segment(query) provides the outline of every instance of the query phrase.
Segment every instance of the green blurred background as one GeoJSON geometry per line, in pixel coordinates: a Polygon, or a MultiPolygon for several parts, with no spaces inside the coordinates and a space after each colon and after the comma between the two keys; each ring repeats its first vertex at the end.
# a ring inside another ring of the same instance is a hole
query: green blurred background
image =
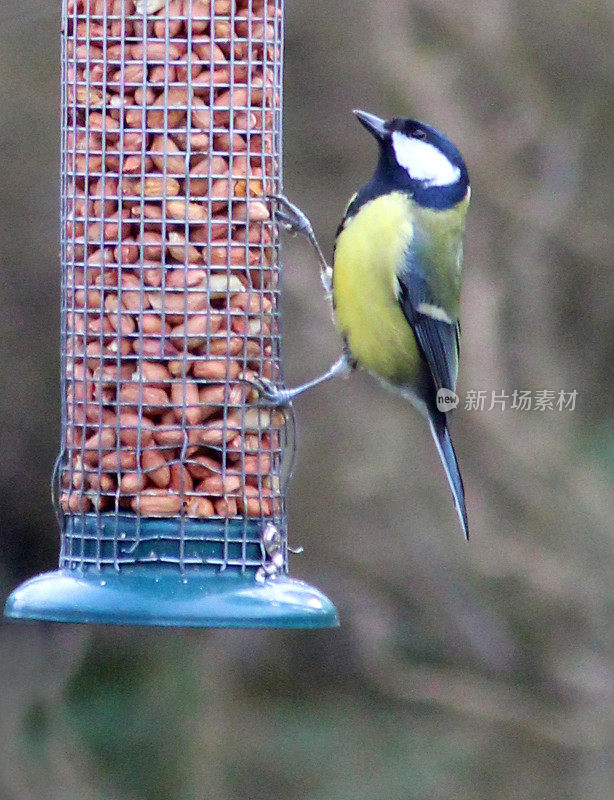
{"type": "MultiPolygon", "coordinates": [[[[337,603],[342,628],[320,633],[176,631],[0,623],[0,800],[443,800],[609,800],[614,795],[613,498],[614,455],[613,206],[613,19],[610,1],[468,0],[339,0],[334,3],[287,1],[285,150],[286,192],[306,210],[328,252],[347,197],[373,170],[373,143],[349,113],[356,106],[385,116],[411,115],[432,123],[458,143],[469,164],[474,189],[466,245],[460,390],[577,389],[575,411],[457,411],[452,424],[468,495],[473,541],[463,542],[443,475],[424,423],[411,408],[363,374],[327,385],[297,401],[300,455],[290,494],[291,540],[307,552],[292,559],[292,573],[318,585],[337,603]]],[[[59,0],[2,0],[0,7],[0,177],[1,483],[0,588],[4,597],[19,580],[55,565],[58,536],[47,489],[59,438],[59,269],[58,260],[59,0]]],[[[339,348],[311,252],[303,242],[291,240],[284,252],[285,365],[288,384],[309,377],[329,364],[339,348]]]]}

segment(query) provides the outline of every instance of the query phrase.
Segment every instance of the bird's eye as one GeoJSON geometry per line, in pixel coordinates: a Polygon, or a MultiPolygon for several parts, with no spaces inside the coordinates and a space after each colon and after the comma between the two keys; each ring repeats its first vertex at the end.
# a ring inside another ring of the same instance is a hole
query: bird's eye
{"type": "Polygon", "coordinates": [[[426,139],[426,133],[424,130],[420,129],[416,129],[413,135],[414,137],[422,140],[426,139]]]}

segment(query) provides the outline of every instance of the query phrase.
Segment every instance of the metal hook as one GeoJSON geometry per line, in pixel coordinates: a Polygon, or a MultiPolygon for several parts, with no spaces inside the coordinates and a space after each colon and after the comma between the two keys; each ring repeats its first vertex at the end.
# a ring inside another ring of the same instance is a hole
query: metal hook
{"type": "Polygon", "coordinates": [[[258,569],[255,577],[258,582],[264,582],[266,578],[274,578],[282,570],[284,565],[283,546],[282,536],[277,526],[269,522],[264,528],[261,535],[261,547],[266,560],[264,564],[258,569]]]}

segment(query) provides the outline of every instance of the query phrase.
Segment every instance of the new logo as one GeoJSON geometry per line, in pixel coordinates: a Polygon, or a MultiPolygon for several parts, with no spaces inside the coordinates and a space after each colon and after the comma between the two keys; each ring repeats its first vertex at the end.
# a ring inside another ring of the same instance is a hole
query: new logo
{"type": "Polygon", "coordinates": [[[436,403],[438,410],[445,413],[450,411],[457,407],[459,403],[459,396],[454,392],[446,388],[441,388],[437,391],[436,398],[436,403]]]}

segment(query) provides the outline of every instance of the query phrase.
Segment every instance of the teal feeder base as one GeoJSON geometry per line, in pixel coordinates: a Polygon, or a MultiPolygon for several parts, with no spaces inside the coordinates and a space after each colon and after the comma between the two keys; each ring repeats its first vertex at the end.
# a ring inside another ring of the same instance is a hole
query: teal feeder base
{"type": "Polygon", "coordinates": [[[250,548],[257,546],[260,553],[259,527],[241,520],[220,523],[184,520],[181,536],[177,536],[177,521],[150,518],[140,519],[126,515],[121,518],[85,515],[68,518],[63,538],[59,570],[34,577],[13,591],[6,602],[5,615],[10,618],[75,623],[227,628],[285,628],[306,629],[334,627],[339,624],[335,606],[319,590],[282,573],[261,579],[255,578],[262,560],[250,559],[250,548]],[[178,548],[184,560],[175,563],[173,555],[178,548]],[[146,560],[134,561],[139,552],[146,555],[146,560]],[[224,531],[224,537],[212,538],[212,533],[224,531]],[[232,557],[234,547],[238,558],[232,557]]]}
{"type": "Polygon", "coordinates": [[[76,570],[59,570],[34,577],[17,588],[8,598],[4,614],[10,618],[61,622],[226,628],[320,628],[333,627],[339,624],[335,606],[320,591],[300,581],[284,576],[277,576],[259,584],[252,575],[217,574],[213,575],[180,575],[174,568],[156,566],[146,568],[140,567],[123,569],[119,574],[108,569],[93,574],[76,570]]]}

